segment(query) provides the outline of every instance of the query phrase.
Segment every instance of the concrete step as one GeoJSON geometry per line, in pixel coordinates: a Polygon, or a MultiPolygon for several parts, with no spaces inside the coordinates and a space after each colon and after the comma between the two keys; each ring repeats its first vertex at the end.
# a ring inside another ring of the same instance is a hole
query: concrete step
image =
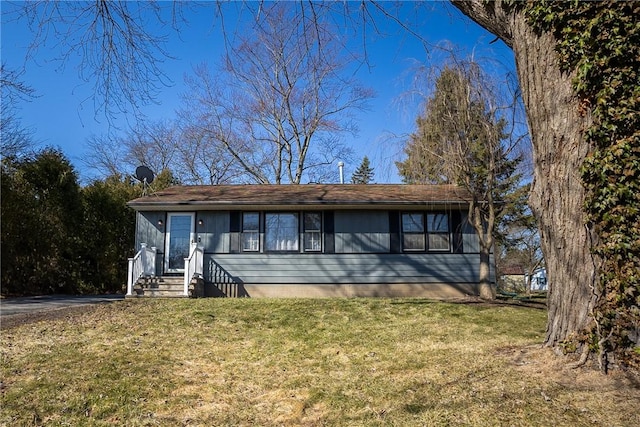
{"type": "Polygon", "coordinates": [[[177,284],[173,283],[151,283],[144,286],[145,289],[154,290],[158,290],[179,291],[183,291],[184,289],[184,284],[182,283],[177,284]]]}
{"type": "Polygon", "coordinates": [[[183,276],[163,276],[159,277],[140,279],[134,288],[134,295],[130,296],[133,298],[185,298],[184,291],[183,276]]]}
{"type": "Polygon", "coordinates": [[[189,296],[185,296],[182,290],[178,291],[158,290],[153,290],[145,289],[142,295],[136,295],[133,297],[154,298],[186,298],[189,296]]]}
{"type": "Polygon", "coordinates": [[[184,276],[160,276],[162,277],[158,277],[150,279],[148,279],[152,282],[155,282],[163,284],[183,284],[184,278],[184,276]]]}

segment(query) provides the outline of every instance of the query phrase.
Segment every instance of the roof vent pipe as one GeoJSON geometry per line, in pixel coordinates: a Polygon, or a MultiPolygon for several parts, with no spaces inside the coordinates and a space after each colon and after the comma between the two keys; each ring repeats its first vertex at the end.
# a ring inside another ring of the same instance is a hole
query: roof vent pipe
{"type": "Polygon", "coordinates": [[[338,163],[339,172],[340,184],[344,184],[344,169],[343,171],[344,166],[344,162],[340,161],[338,163]]]}

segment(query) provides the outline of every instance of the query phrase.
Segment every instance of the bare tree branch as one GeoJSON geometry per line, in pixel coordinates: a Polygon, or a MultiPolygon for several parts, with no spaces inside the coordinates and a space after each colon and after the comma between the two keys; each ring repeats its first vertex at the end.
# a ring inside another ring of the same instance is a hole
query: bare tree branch
{"type": "Polygon", "coordinates": [[[10,69],[3,63],[0,68],[0,154],[3,158],[24,155],[33,145],[33,132],[22,126],[16,112],[17,100],[29,100],[35,97],[35,90],[20,80],[21,73],[10,69]]]}
{"type": "Polygon", "coordinates": [[[366,107],[367,100],[373,95],[371,90],[361,86],[349,74],[350,60],[341,55],[340,42],[324,14],[331,12],[330,8],[304,3],[261,5],[250,30],[236,36],[235,44],[228,44],[221,71],[213,75],[204,65],[195,69],[195,76],[188,79],[192,92],[187,95],[184,111],[189,111],[200,126],[204,125],[212,137],[217,139],[256,182],[267,183],[299,183],[313,175],[321,176],[311,171],[325,166],[340,153],[346,153],[335,141],[336,136],[348,132],[354,132],[353,113],[366,107]],[[322,160],[319,151],[329,147],[333,150],[322,160]],[[321,142],[330,140],[332,144],[323,146],[321,142]]]}
{"type": "MultiPolygon", "coordinates": [[[[58,52],[56,58],[64,69],[73,56],[81,59],[78,68],[79,77],[87,83],[93,85],[93,94],[82,102],[92,102],[96,114],[104,114],[110,123],[118,113],[140,116],[140,107],[155,102],[159,89],[172,83],[163,70],[163,62],[171,57],[165,47],[168,38],[162,4],[154,1],[139,2],[96,0],[92,2],[61,2],[48,0],[25,2],[19,18],[26,18],[34,37],[26,57],[31,58],[51,44],[58,52]]],[[[174,30],[180,16],[173,14],[174,30]]],[[[172,5],[174,11],[180,7],[178,2],[172,5]]]]}

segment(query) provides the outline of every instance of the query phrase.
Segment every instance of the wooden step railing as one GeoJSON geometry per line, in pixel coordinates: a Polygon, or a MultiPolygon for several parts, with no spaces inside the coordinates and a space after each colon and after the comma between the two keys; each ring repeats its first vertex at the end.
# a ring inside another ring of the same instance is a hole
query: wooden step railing
{"type": "Polygon", "coordinates": [[[188,296],[189,294],[189,286],[193,279],[199,280],[203,280],[204,253],[204,249],[196,243],[191,243],[190,252],[189,257],[184,259],[184,294],[188,296]]]}
{"type": "Polygon", "coordinates": [[[157,249],[154,247],[148,248],[146,243],[142,243],[140,251],[138,251],[134,257],[128,259],[127,293],[127,297],[133,295],[133,288],[135,283],[142,277],[154,277],[156,274],[155,270],[157,249]]]}

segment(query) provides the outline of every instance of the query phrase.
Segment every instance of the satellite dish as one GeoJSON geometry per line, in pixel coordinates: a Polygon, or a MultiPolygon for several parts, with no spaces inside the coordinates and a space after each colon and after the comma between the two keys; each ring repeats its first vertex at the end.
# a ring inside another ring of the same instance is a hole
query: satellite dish
{"type": "Polygon", "coordinates": [[[135,175],[138,180],[142,182],[147,184],[151,184],[153,182],[154,178],[154,174],[152,170],[145,166],[137,166],[135,175]]]}
{"type": "Polygon", "coordinates": [[[143,188],[142,195],[145,196],[148,194],[148,189],[151,189],[153,191],[150,186],[154,179],[154,174],[152,170],[145,166],[140,166],[136,167],[135,178],[142,182],[143,188]]]}

